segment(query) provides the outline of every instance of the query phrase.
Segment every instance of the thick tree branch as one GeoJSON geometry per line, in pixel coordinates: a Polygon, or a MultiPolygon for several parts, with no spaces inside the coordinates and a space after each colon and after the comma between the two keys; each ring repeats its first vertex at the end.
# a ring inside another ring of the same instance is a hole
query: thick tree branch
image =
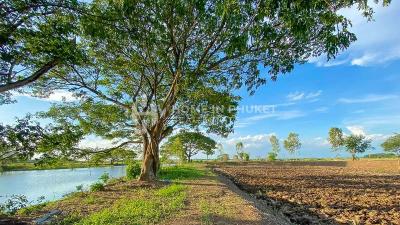
{"type": "Polygon", "coordinates": [[[59,60],[57,59],[53,59],[44,65],[30,76],[25,78],[21,80],[16,81],[11,83],[7,83],[3,85],[0,85],[0,93],[1,93],[15,89],[16,89],[34,82],[37,80],[46,73],[53,68],[59,63],[59,60]]]}

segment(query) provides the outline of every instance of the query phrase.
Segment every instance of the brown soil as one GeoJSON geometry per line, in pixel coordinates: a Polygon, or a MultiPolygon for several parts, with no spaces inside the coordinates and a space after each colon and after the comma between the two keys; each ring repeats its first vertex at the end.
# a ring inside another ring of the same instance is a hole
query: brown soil
{"type": "Polygon", "coordinates": [[[400,174],[397,169],[397,164],[390,161],[361,161],[357,162],[313,162],[307,163],[303,162],[281,163],[262,163],[246,165],[220,165],[218,171],[230,178],[241,188],[263,200],[273,208],[281,212],[296,224],[400,224],[400,174]],[[393,168],[387,166],[393,164],[393,168]]]}

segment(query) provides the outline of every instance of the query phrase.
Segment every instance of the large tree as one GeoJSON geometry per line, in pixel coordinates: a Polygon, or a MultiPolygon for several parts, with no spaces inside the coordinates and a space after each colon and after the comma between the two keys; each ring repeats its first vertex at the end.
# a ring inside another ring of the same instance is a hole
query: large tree
{"type": "Polygon", "coordinates": [[[269,79],[275,80],[278,74],[290,72],[296,64],[305,63],[307,59],[326,54],[329,60],[356,40],[355,35],[349,31],[350,21],[338,13],[340,9],[356,5],[369,17],[371,13],[370,8],[365,0],[346,0],[336,1],[314,0],[253,1],[221,0],[212,1],[185,0],[179,1],[161,0],[115,1],[97,0],[89,4],[91,14],[81,17],[81,30],[79,48],[86,51],[86,55],[80,63],[71,64],[52,71],[52,76],[42,82],[42,94],[52,89],[64,88],[83,96],[79,102],[55,107],[58,114],[53,116],[59,118],[63,116],[86,127],[87,131],[109,138],[119,135],[127,142],[140,140],[143,147],[143,162],[140,180],[154,180],[159,166],[159,144],[176,126],[195,128],[200,126],[210,132],[222,135],[232,132],[236,113],[235,107],[239,99],[234,90],[244,86],[251,94],[269,79]]]}
{"type": "Polygon", "coordinates": [[[204,154],[208,154],[213,151],[216,147],[216,142],[212,139],[202,134],[203,133],[195,132],[182,131],[177,134],[168,138],[167,142],[163,146],[163,151],[168,152],[172,155],[176,156],[189,162],[191,162],[194,156],[200,152],[203,152],[204,154]]]}
{"type": "Polygon", "coordinates": [[[2,0],[0,4],[0,104],[10,102],[11,91],[32,83],[56,66],[66,62],[72,63],[77,55],[75,49],[75,43],[77,19],[81,9],[80,4],[75,0],[2,0]]]}

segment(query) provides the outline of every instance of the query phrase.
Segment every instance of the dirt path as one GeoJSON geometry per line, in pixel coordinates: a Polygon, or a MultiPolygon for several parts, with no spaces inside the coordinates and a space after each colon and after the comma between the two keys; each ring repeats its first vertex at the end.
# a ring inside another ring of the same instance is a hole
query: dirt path
{"type": "Polygon", "coordinates": [[[204,224],[213,224],[262,225],[282,225],[287,224],[283,220],[272,213],[256,202],[247,194],[238,189],[231,181],[221,176],[218,176],[210,172],[209,175],[201,179],[188,181],[182,181],[181,183],[189,187],[188,197],[185,208],[176,216],[162,223],[163,224],[185,225],[204,224]]]}

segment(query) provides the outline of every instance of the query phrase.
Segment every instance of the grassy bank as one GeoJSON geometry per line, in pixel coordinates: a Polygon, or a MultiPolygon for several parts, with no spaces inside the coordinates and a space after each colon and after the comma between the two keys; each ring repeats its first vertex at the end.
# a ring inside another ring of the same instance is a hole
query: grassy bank
{"type": "Polygon", "coordinates": [[[159,174],[160,181],[148,183],[122,178],[109,181],[101,191],[76,192],[60,200],[28,207],[18,211],[10,218],[29,222],[42,217],[48,213],[55,210],[63,212],[55,217],[52,224],[68,224],[83,225],[96,224],[100,225],[107,224],[127,225],[150,224],[172,224],[177,225],[200,224],[250,224],[262,225],[261,216],[249,203],[245,201],[220,182],[215,174],[203,164],[194,164],[168,167],[163,168],[159,174]]]}
{"type": "Polygon", "coordinates": [[[39,217],[45,213],[54,210],[59,210],[63,212],[55,224],[78,224],[82,225],[91,224],[156,224],[176,213],[184,207],[184,203],[187,197],[188,187],[189,186],[179,183],[186,180],[198,179],[205,176],[205,170],[195,166],[181,166],[177,167],[168,167],[161,170],[159,176],[163,182],[147,183],[143,183],[123,178],[111,180],[102,191],[75,192],[61,200],[32,206],[19,210],[16,215],[26,220],[39,217]]]}

